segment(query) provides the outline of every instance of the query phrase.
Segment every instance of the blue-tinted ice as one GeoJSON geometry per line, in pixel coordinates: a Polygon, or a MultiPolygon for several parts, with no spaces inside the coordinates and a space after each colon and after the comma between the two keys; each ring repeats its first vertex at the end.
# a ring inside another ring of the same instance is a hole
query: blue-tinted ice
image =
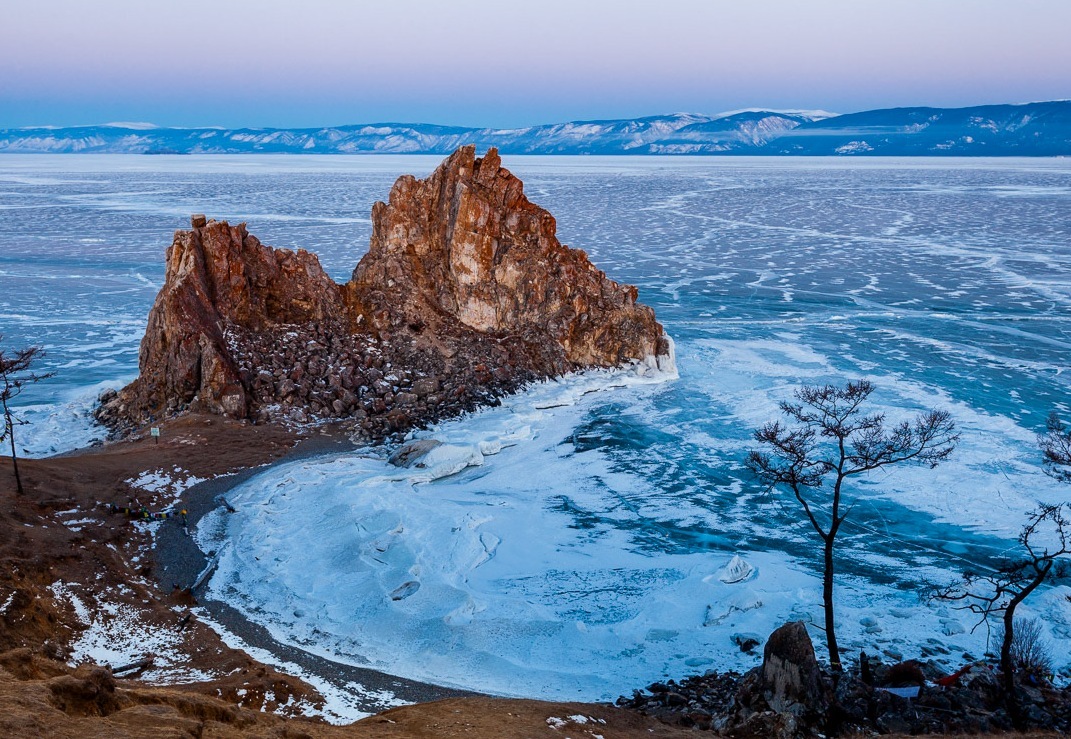
{"type": "MultiPolygon", "coordinates": [[[[971,564],[986,564],[1009,547],[1034,499],[1067,500],[1071,491],[1041,474],[1034,436],[1050,410],[1071,411],[1066,367],[1071,356],[1071,164],[1061,160],[891,161],[517,158],[504,162],[524,180],[529,197],[556,214],[562,241],[584,249],[612,278],[636,284],[676,341],[680,380],[575,394],[575,383],[618,384],[603,375],[543,388],[495,410],[432,430],[467,455],[483,446],[482,465],[430,483],[393,478],[381,459],[351,458],[306,462],[265,473],[242,488],[230,527],[231,545],[212,586],[287,641],[401,674],[496,692],[546,697],[606,698],[666,675],[754,664],[729,641],[739,631],[764,633],[786,619],[820,614],[813,536],[787,498],[764,496],[742,469],[750,435],[798,385],[867,376],[879,387],[876,400],[892,419],[934,405],[951,410],[964,435],[956,456],[936,470],[900,469],[862,481],[851,493],[859,501],[843,537],[839,589],[844,648],[914,653],[931,638],[950,648],[949,664],[984,649],[984,633],[956,634],[973,623],[963,614],[918,603],[919,585],[971,564]],[[736,553],[758,568],[746,582],[725,584],[718,573],[736,553]]],[[[438,163],[432,158],[176,157],[8,157],[0,164],[0,326],[7,346],[43,342],[57,378],[26,393],[34,426],[20,429],[26,446],[38,453],[72,447],[93,437],[85,412],[100,383],[132,378],[146,312],[162,279],[164,249],[192,211],[243,221],[267,244],[315,250],[335,279],[345,279],[367,247],[369,210],[401,171],[424,175],[438,163]]],[[[1035,595],[1023,615],[1043,615],[1053,638],[1071,638],[1066,586],[1035,595]]]]}

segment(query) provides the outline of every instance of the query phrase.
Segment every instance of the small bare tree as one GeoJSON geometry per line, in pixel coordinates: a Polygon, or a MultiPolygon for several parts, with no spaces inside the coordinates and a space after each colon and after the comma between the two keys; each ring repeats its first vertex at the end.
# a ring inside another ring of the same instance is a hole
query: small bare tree
{"type": "Polygon", "coordinates": [[[832,385],[803,387],[795,392],[796,403],[782,402],[779,407],[792,425],[774,421],[755,431],[754,438],[766,449],[750,451],[746,464],[770,490],[780,487],[790,490],[823,543],[823,602],[827,643],[831,668],[839,670],[841,666],[834,621],[834,544],[841,526],[850,513],[851,506],[845,504],[845,484],[852,478],[893,464],[912,462],[935,466],[951,454],[958,439],[954,423],[946,411],[931,410],[892,427],[886,425],[884,413],[864,414],[863,405],[875,388],[869,381],[861,380],[840,387],[832,385]]]}
{"type": "MultiPolygon", "coordinates": [[[[26,386],[50,377],[55,373],[38,374],[29,370],[34,361],[44,356],[40,346],[33,346],[17,350],[10,357],[0,348],[0,404],[2,404],[4,419],[3,429],[0,433],[0,441],[7,439],[10,444],[10,450],[17,491],[21,495],[24,491],[18,467],[14,431],[15,426],[24,423],[15,416],[10,403],[26,386]]],[[[0,333],[0,342],[4,337],[0,333]]]]}
{"type": "Polygon", "coordinates": [[[1052,412],[1047,421],[1046,432],[1038,435],[1038,443],[1043,453],[1044,463],[1046,473],[1058,480],[1071,483],[1071,429],[1065,424],[1057,413],[1052,412]]]}
{"type": "Polygon", "coordinates": [[[1046,581],[1059,579],[1071,575],[1071,563],[1066,558],[1071,552],[1071,523],[1066,514],[1069,503],[1039,504],[1020,533],[1018,541],[1024,551],[1023,556],[1000,563],[994,571],[985,573],[966,572],[961,581],[938,590],[934,596],[942,600],[963,602],[958,608],[970,611],[980,617],[975,627],[988,624],[991,617],[999,616],[1002,623],[1000,661],[1005,693],[1014,717],[1017,705],[1014,700],[1015,673],[1016,669],[1013,646],[1016,636],[1015,610],[1024,600],[1046,581]],[[1037,540],[1047,539],[1047,547],[1037,540]]]}
{"type": "MultiPolygon", "coordinates": [[[[1053,660],[1044,640],[1043,622],[1036,618],[1016,618],[1014,625],[1015,632],[1012,639],[1011,654],[1012,661],[1017,671],[1031,672],[1041,676],[1051,675],[1053,671],[1053,660]]],[[[1004,634],[1003,625],[995,631],[996,639],[1003,644],[1004,634]]]]}

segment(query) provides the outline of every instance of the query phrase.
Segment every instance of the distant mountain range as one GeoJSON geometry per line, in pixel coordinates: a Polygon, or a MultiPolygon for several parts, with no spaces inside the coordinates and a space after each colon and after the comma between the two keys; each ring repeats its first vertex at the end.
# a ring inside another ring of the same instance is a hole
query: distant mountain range
{"type": "Polygon", "coordinates": [[[851,156],[1071,156],[1071,100],[1013,105],[992,105],[963,108],[892,108],[840,115],[818,111],[745,110],[715,115],[676,114],[623,120],[580,121],[510,129],[452,127],[429,124],[385,123],[302,129],[246,128],[165,128],[142,124],[119,123],[95,126],[0,129],[0,153],[130,153],[153,154],[273,153],[350,154],[381,153],[446,154],[470,142],[480,149],[495,146],[504,154],[640,154],[851,156]]]}

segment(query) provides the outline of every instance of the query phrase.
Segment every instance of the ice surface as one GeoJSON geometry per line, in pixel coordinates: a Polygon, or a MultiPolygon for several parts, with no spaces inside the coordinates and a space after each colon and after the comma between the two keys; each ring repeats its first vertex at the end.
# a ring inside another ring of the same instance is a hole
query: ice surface
{"type": "MultiPolygon", "coordinates": [[[[739,652],[732,635],[766,634],[788,617],[822,622],[814,535],[786,495],[765,495],[742,467],[753,429],[775,416],[798,385],[868,377],[878,387],[874,403],[894,421],[933,406],[949,409],[963,434],[954,458],[936,469],[902,468],[861,480],[848,491],[856,506],[839,539],[838,606],[844,648],[914,655],[933,638],[950,650],[949,663],[985,650],[985,635],[964,614],[919,603],[918,588],[1014,551],[1014,538],[1035,500],[1067,500],[1068,489],[1041,474],[1035,436],[1052,408],[1071,416],[1071,165],[1065,160],[749,160],[516,157],[505,163],[525,181],[528,196],[555,214],[562,241],[583,248],[612,278],[635,284],[676,341],[679,381],[638,385],[635,376],[594,376],[544,387],[431,432],[446,445],[430,466],[399,471],[372,453],[276,468],[246,483],[234,501],[239,512],[203,519],[196,536],[206,550],[218,550],[230,524],[232,536],[212,586],[285,641],[344,660],[455,685],[537,697],[612,697],[649,681],[714,668],[747,668],[759,658],[739,652]],[[717,576],[738,556],[756,570],[744,581],[726,584],[717,576]]],[[[17,431],[35,453],[57,452],[92,438],[86,410],[102,384],[132,378],[146,313],[163,275],[163,250],[192,211],[244,221],[268,244],[315,250],[335,279],[345,279],[368,244],[368,212],[401,171],[428,174],[438,158],[14,157],[0,161],[0,207],[20,214],[0,220],[0,322],[7,346],[43,342],[57,376],[22,398],[33,423],[17,431]]],[[[1030,597],[1023,614],[1041,616],[1053,641],[1071,637],[1069,589],[1051,587],[1030,597]]]]}

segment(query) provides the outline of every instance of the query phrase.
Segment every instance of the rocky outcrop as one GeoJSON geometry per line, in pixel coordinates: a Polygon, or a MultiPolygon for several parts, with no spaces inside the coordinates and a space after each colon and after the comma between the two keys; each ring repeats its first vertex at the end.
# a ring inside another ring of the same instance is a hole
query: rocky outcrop
{"type": "Polygon", "coordinates": [[[255,420],[352,419],[366,436],[377,438],[486,403],[531,381],[583,368],[632,364],[652,372],[670,353],[669,343],[650,308],[637,303],[637,288],[614,283],[580,252],[559,243],[553,216],[525,198],[522,182],[502,167],[494,149],[478,159],[472,146],[457,150],[425,181],[404,175],[393,186],[388,203],[375,203],[370,248],[344,286],[330,280],[312,253],[268,248],[239,226],[194,216],[191,231],[178,231],[167,253],[166,281],[151,310],[139,357],[140,377],[121,392],[101,399],[100,420],[120,430],[190,408],[255,420]]]}
{"type": "Polygon", "coordinates": [[[522,182],[501,166],[496,150],[491,149],[483,159],[475,158],[473,146],[455,151],[426,181],[403,175],[391,190],[389,204],[377,203],[372,210],[373,232],[369,253],[356,268],[350,287],[380,330],[407,325],[418,331],[440,331],[447,324],[527,344],[531,355],[543,350],[545,356],[532,358],[547,375],[585,366],[605,366],[667,353],[651,309],[637,304],[637,288],[612,282],[588,260],[584,252],[564,246],[557,240],[554,216],[525,198],[522,182]]]}
{"type": "Polygon", "coordinates": [[[262,244],[240,224],[233,227],[224,222],[206,222],[203,216],[193,216],[194,230],[177,232],[168,253],[165,284],[151,309],[139,356],[140,378],[124,392],[125,409],[115,411],[136,421],[145,413],[158,414],[181,410],[196,396],[205,410],[240,418],[250,411],[250,384],[239,366],[239,352],[234,340],[237,332],[269,332],[281,326],[340,322],[341,290],[324,272],[315,256],[304,251],[275,250],[262,244]]]}

